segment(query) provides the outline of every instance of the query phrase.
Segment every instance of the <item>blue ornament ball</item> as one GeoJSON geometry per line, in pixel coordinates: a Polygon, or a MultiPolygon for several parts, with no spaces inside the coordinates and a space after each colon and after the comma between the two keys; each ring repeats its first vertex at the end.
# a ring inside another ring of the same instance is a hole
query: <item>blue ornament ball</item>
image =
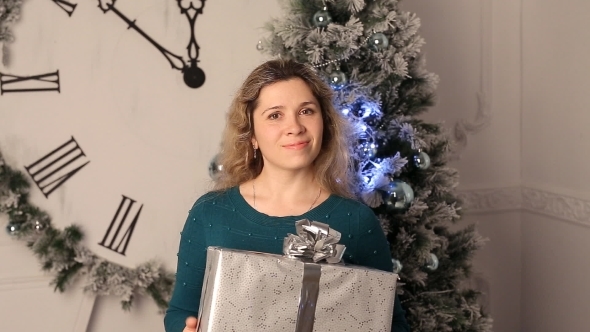
{"type": "Polygon", "coordinates": [[[406,182],[399,180],[393,180],[389,185],[388,195],[386,199],[387,208],[391,210],[400,210],[405,209],[410,206],[414,198],[414,194],[413,190],[406,182]]]}
{"type": "Polygon", "coordinates": [[[210,162],[208,170],[209,170],[209,175],[212,179],[216,179],[219,174],[223,169],[223,165],[219,164],[218,158],[219,160],[219,155],[216,155],[210,162]]]}
{"type": "Polygon", "coordinates": [[[317,11],[313,16],[313,22],[314,26],[319,27],[326,27],[332,20],[331,14],[327,11],[327,7],[323,7],[322,10],[317,11]]]}
{"type": "Polygon", "coordinates": [[[389,45],[389,41],[387,37],[382,33],[379,32],[374,34],[369,37],[368,43],[370,47],[377,51],[380,51],[386,49],[389,45]]]}
{"type": "Polygon", "coordinates": [[[398,260],[394,258],[392,258],[393,268],[393,273],[399,274],[401,271],[403,267],[403,264],[398,260]]]}
{"type": "Polygon", "coordinates": [[[339,70],[330,73],[329,78],[330,85],[335,89],[339,89],[343,87],[348,81],[348,80],[345,73],[339,70]]]}
{"type": "Polygon", "coordinates": [[[431,271],[433,271],[437,269],[439,265],[439,261],[437,256],[433,253],[431,253],[426,265],[425,264],[425,268],[431,271]]]}
{"type": "Polygon", "coordinates": [[[19,233],[21,226],[21,225],[17,223],[9,222],[7,226],[6,227],[6,232],[11,236],[15,236],[19,233]]]}
{"type": "Polygon", "coordinates": [[[424,170],[430,167],[431,163],[430,157],[425,152],[421,151],[413,156],[414,165],[419,169],[424,170]]]}
{"type": "Polygon", "coordinates": [[[369,142],[365,142],[365,143],[360,144],[359,148],[361,153],[361,155],[364,159],[368,159],[372,158],[376,155],[377,151],[377,145],[373,143],[369,142]]]}

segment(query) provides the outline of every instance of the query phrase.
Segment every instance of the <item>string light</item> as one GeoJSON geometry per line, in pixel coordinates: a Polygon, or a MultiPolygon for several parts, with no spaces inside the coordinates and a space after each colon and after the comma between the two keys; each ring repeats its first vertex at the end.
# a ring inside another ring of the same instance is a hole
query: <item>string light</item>
{"type": "MultiPolygon", "coordinates": [[[[326,61],[327,62],[312,63],[313,68],[321,68],[329,65],[332,64],[347,60],[353,55],[357,53],[360,49],[360,47],[359,46],[352,54],[345,56],[332,60],[326,61]]],[[[372,34],[369,36],[364,39],[361,45],[367,45],[368,40],[372,37],[375,31],[373,30],[372,29],[372,34]]]]}

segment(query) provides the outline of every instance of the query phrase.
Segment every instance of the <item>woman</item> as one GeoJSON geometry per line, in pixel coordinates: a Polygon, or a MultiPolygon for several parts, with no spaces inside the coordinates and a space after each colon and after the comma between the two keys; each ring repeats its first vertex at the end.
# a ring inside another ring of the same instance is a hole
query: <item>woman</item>
{"type": "MultiPolygon", "coordinates": [[[[308,66],[287,60],[273,60],[260,65],[249,75],[236,95],[229,112],[220,159],[224,169],[216,183],[216,190],[199,198],[190,211],[181,236],[175,287],[164,321],[167,332],[195,332],[206,258],[206,247],[213,246],[281,254],[283,238],[289,233],[295,233],[295,221],[303,218],[328,223],[330,227],[342,233],[341,243],[347,246],[344,262],[389,271],[393,270],[388,243],[378,221],[370,208],[353,199],[347,123],[332,106],[332,90],[308,66]]],[[[396,297],[392,332],[410,331],[403,310],[396,297]]]]}

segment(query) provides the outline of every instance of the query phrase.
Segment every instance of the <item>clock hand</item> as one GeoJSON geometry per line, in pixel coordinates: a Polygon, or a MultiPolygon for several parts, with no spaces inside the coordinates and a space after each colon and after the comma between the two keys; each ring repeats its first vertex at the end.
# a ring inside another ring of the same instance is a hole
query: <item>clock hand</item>
{"type": "Polygon", "coordinates": [[[105,13],[112,11],[124,21],[128,24],[128,28],[131,28],[136,31],[141,35],[159,50],[169,62],[173,69],[176,69],[184,72],[186,67],[185,62],[182,57],[174,54],[169,51],[156,42],[155,40],[148,35],[135,24],[135,20],[132,21],[116,8],[115,5],[116,0],[98,0],[99,4],[98,7],[105,13]]]}
{"type": "Polygon", "coordinates": [[[189,43],[187,47],[189,59],[190,67],[185,67],[183,71],[184,75],[184,81],[189,87],[196,88],[200,87],[205,82],[205,72],[197,66],[199,53],[200,48],[196,40],[194,29],[196,20],[198,15],[203,13],[203,10],[206,0],[197,0],[201,3],[199,8],[196,8],[193,3],[197,1],[177,0],[177,3],[180,9],[180,12],[186,16],[189,22],[191,34],[189,43]],[[188,2],[188,5],[183,5],[184,2],[188,2]]]}

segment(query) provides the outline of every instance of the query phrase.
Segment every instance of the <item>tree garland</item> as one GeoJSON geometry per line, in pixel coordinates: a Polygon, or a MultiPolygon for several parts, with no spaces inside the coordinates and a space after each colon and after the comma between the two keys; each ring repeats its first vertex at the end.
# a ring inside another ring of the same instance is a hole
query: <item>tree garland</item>
{"type": "Polygon", "coordinates": [[[14,42],[14,38],[11,27],[20,19],[21,6],[24,0],[0,0],[0,42],[2,45],[2,52],[1,56],[3,65],[7,66],[9,63],[9,54],[8,43],[14,42]]]}
{"type": "Polygon", "coordinates": [[[98,295],[115,295],[121,297],[121,305],[124,310],[130,310],[134,299],[136,295],[151,295],[162,313],[167,308],[174,281],[174,275],[163,268],[159,263],[151,261],[141,264],[134,269],[127,268],[110,262],[97,256],[80,243],[84,236],[82,229],[75,225],[68,226],[63,230],[55,229],[51,224],[51,219],[49,215],[31,204],[28,200],[30,185],[24,174],[9,167],[4,160],[0,150],[0,212],[8,215],[9,222],[6,228],[7,233],[15,239],[25,242],[39,260],[43,270],[55,275],[50,284],[54,286],[54,290],[64,292],[73,281],[82,276],[86,276],[83,291],[98,295]]]}

